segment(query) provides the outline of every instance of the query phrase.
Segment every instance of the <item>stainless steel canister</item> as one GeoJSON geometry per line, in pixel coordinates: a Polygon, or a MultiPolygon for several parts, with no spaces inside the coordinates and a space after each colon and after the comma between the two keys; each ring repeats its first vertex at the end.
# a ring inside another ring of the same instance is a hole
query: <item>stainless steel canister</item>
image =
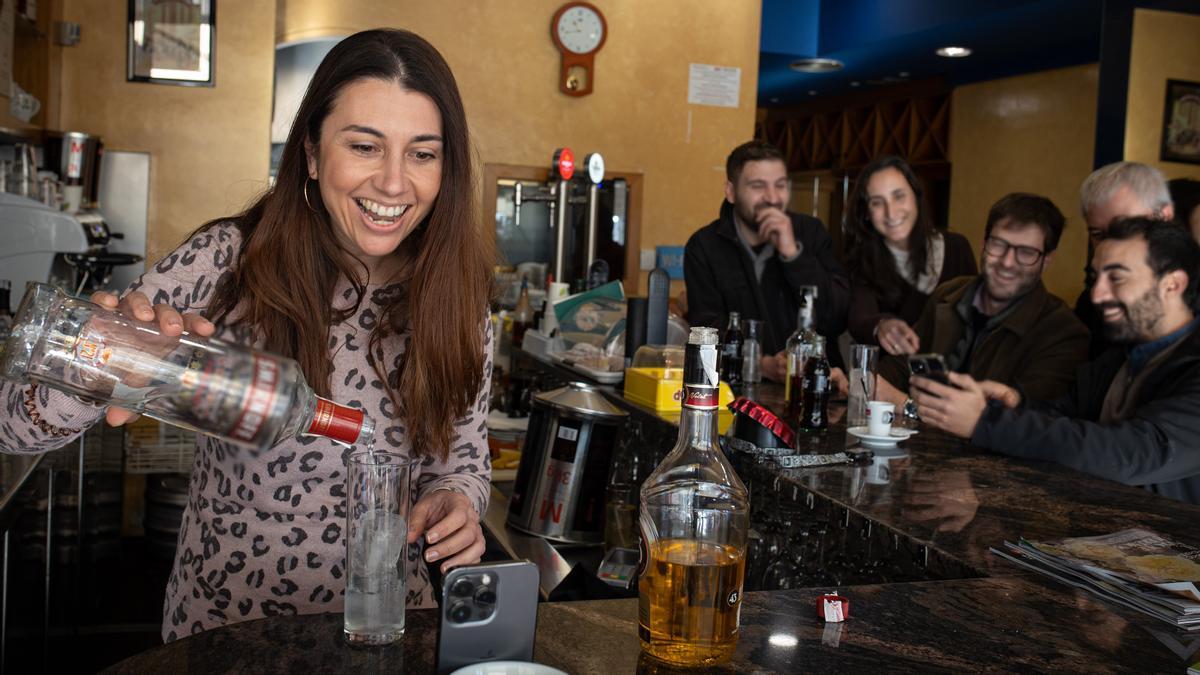
{"type": "Polygon", "coordinates": [[[611,403],[595,388],[586,384],[574,382],[558,389],[534,395],[531,406],[531,418],[509,507],[507,523],[515,528],[556,541],[581,544],[602,543],[604,534],[605,492],[609,462],[627,413],[611,403]]]}

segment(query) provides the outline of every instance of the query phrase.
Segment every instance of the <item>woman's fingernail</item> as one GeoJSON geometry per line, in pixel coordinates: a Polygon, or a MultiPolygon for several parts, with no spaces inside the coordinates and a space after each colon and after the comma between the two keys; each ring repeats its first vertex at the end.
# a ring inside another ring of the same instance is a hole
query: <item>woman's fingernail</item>
{"type": "Polygon", "coordinates": [[[429,543],[433,543],[439,541],[440,537],[437,532],[431,531],[426,534],[426,541],[429,543]]]}
{"type": "Polygon", "coordinates": [[[435,550],[431,549],[426,552],[426,559],[428,562],[432,562],[438,559],[440,554],[435,550]]]}

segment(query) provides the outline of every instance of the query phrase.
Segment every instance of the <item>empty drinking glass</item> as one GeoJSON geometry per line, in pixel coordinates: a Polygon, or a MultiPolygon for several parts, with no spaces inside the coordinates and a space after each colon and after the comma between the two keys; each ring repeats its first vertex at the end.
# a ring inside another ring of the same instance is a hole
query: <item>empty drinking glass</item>
{"type": "Polygon", "coordinates": [[[873,398],[875,386],[875,376],[877,368],[879,349],[874,346],[853,344],[850,351],[848,408],[847,413],[847,427],[866,426],[866,403],[873,398]]]}

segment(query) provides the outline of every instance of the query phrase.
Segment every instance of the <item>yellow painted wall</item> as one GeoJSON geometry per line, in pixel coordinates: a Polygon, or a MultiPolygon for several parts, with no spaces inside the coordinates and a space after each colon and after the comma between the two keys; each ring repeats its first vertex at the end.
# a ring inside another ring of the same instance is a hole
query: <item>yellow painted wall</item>
{"type": "Polygon", "coordinates": [[[1200,165],[1159,161],[1167,79],[1173,79],[1200,82],[1200,15],[1141,9],[1135,12],[1130,61],[1124,159],[1157,166],[1168,178],[1200,176],[1200,165]]]}
{"type": "Polygon", "coordinates": [[[610,172],[638,172],[644,175],[640,247],[684,243],[692,232],[715,218],[723,196],[724,162],[730,150],[753,135],[761,5],[757,0],[708,0],[704,2],[624,0],[591,0],[605,15],[610,36],[596,57],[595,93],[578,99],[558,92],[560,57],[550,38],[550,19],[563,0],[496,0],[419,3],[411,0],[280,0],[276,35],[280,43],[383,26],[403,27],[421,34],[442,52],[454,71],[464,99],[480,162],[548,166],[554,147],[569,145],[579,157],[596,150],[604,155],[610,172]],[[737,109],[690,105],[686,102],[689,62],[741,67],[740,104],[737,109]]]}
{"type": "Polygon", "coordinates": [[[150,205],[147,238],[148,255],[155,258],[167,252],[201,222],[238,211],[266,186],[269,162],[269,133],[273,85],[275,3],[265,0],[221,2],[217,10],[215,87],[188,87],[126,82],[126,4],[110,0],[65,0],[63,16],[82,25],[82,40],[77,46],[63,49],[61,110],[58,127],[101,135],[108,149],[151,152],[150,205]]]}
{"type": "Polygon", "coordinates": [[[949,219],[951,228],[968,236],[977,255],[981,246],[987,213],[991,205],[1005,194],[1016,191],[1031,192],[1049,197],[1068,219],[1055,259],[1043,277],[1049,290],[1072,304],[1083,287],[1083,268],[1086,263],[1086,228],[1079,213],[1078,190],[1083,180],[1092,170],[1098,85],[1098,66],[1086,65],[961,86],[954,91],[950,146],[952,171],[949,219]]]}

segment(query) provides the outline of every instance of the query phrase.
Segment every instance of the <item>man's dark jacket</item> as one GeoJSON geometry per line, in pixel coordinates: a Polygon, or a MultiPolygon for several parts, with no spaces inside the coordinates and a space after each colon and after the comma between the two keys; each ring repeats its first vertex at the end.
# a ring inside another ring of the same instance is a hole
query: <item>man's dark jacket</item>
{"type": "Polygon", "coordinates": [[[789,212],[796,242],[802,249],[796,259],[784,263],[777,254],[766,263],[761,283],[756,278],[753,260],[738,238],[731,205],[723,200],[719,218],[692,235],[686,245],[684,261],[685,282],[687,291],[687,320],[693,326],[710,326],[725,330],[730,312],[739,312],[742,318],[763,320],[761,343],[763,355],[776,354],[785,347],[787,338],[796,328],[800,287],[808,285],[819,287],[815,315],[817,332],[827,338],[827,352],[835,365],[839,362],[836,346],[838,337],[845,329],[850,297],[849,275],[835,257],[831,239],[821,221],[812,217],[789,212]]]}
{"type": "Polygon", "coordinates": [[[1110,349],[1099,358],[1080,368],[1077,381],[1066,395],[1048,404],[1032,399],[1022,407],[1010,410],[992,402],[975,429],[971,444],[1018,457],[1051,460],[1083,472],[1130,485],[1140,485],[1155,493],[1200,505],[1200,329],[1187,336],[1169,358],[1154,369],[1139,389],[1132,416],[1120,422],[1104,426],[1098,422],[1109,387],[1127,358],[1124,348],[1110,349]]]}
{"type": "MultiPolygon", "coordinates": [[[[1077,368],[1085,361],[1089,334],[1068,306],[1038,283],[996,326],[974,345],[966,373],[978,380],[988,379],[1020,388],[1034,398],[1052,399],[1064,394],[1075,377],[1077,368]]],[[[966,331],[966,325],[956,309],[976,289],[983,276],[965,276],[945,282],[935,289],[913,328],[920,340],[921,351],[949,355],[953,352],[966,331]]],[[[880,375],[902,391],[909,390],[907,358],[888,355],[881,358],[880,375]]]]}

